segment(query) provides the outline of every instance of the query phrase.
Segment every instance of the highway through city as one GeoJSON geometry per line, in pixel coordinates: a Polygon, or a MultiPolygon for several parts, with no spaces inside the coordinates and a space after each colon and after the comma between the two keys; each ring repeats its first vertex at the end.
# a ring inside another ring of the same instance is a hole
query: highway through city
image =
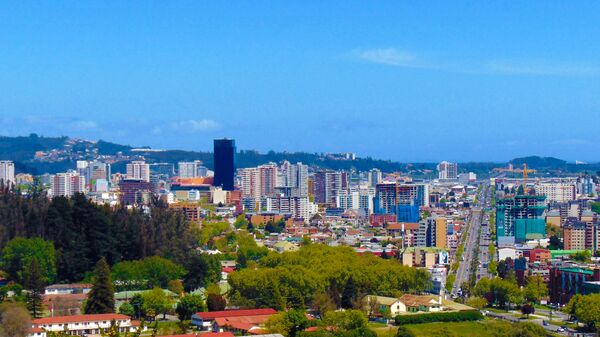
{"type": "MultiPolygon", "coordinates": [[[[479,234],[484,218],[484,208],[490,204],[490,186],[488,183],[484,183],[477,197],[478,201],[478,205],[473,205],[471,213],[469,217],[469,223],[465,233],[462,235],[467,235],[464,246],[463,258],[459,261],[459,266],[456,274],[456,278],[451,293],[452,297],[460,295],[460,288],[463,282],[468,282],[472,272],[471,267],[471,263],[475,257],[475,248],[484,241],[480,240],[479,234]]],[[[489,261],[487,246],[479,248],[479,257],[480,261],[489,261]]],[[[478,274],[482,275],[481,267],[478,274]]]]}

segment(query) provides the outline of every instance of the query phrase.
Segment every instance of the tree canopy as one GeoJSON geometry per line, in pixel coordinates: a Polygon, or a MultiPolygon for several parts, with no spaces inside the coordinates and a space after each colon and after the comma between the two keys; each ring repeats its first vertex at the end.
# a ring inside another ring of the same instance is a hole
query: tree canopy
{"type": "Polygon", "coordinates": [[[272,252],[260,261],[257,269],[245,269],[231,273],[228,278],[231,289],[230,299],[238,305],[248,307],[272,307],[278,309],[301,307],[312,302],[316,293],[327,293],[338,308],[343,306],[367,294],[394,296],[408,291],[417,292],[424,291],[428,287],[430,278],[426,271],[404,266],[395,260],[385,260],[370,254],[359,255],[350,247],[331,247],[323,245],[308,245],[297,251],[280,254],[272,252]]]}

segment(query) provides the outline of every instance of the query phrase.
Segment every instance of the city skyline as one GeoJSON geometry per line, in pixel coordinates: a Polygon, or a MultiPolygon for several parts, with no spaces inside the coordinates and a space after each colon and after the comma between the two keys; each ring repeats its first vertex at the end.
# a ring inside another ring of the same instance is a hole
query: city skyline
{"type": "Polygon", "coordinates": [[[600,136],[591,132],[598,119],[599,48],[596,43],[599,4],[583,3],[576,7],[558,3],[496,4],[439,3],[435,6],[386,2],[366,6],[361,3],[298,4],[242,3],[218,4],[133,4],[92,2],[53,7],[23,2],[1,5],[0,49],[7,51],[0,56],[0,123],[11,126],[1,132],[6,136],[26,135],[32,132],[50,136],[64,135],[158,148],[210,151],[213,138],[234,137],[241,148],[261,151],[354,152],[358,155],[404,162],[471,161],[504,161],[528,155],[551,156],[567,160],[598,161],[591,148],[600,144],[600,136]]]}

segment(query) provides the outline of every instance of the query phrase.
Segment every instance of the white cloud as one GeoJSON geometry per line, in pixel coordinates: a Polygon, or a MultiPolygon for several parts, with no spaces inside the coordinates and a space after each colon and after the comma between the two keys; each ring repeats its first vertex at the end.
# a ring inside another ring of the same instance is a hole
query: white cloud
{"type": "Polygon", "coordinates": [[[556,140],[552,141],[551,144],[556,145],[565,145],[569,146],[586,145],[590,145],[593,143],[590,141],[585,139],[571,138],[567,138],[569,139],[564,139],[556,140]]]}
{"type": "Polygon", "coordinates": [[[79,130],[87,130],[94,129],[97,127],[97,123],[95,121],[85,120],[80,120],[72,123],[72,127],[79,130]]]}
{"type": "Polygon", "coordinates": [[[440,58],[427,60],[411,52],[394,48],[377,48],[375,49],[359,49],[353,50],[351,54],[356,58],[372,63],[380,64],[397,67],[437,70],[459,73],[480,74],[517,75],[544,76],[561,76],[565,77],[586,76],[600,76],[600,66],[582,63],[563,63],[537,59],[509,60],[486,60],[467,62],[454,62],[440,58]]]}
{"type": "Polygon", "coordinates": [[[526,75],[549,76],[596,76],[600,75],[600,67],[583,64],[572,64],[550,63],[546,61],[528,61],[524,62],[504,61],[489,61],[484,68],[493,73],[496,73],[512,75],[526,75]]]}
{"type": "Polygon", "coordinates": [[[193,120],[188,120],[171,123],[171,127],[176,130],[192,132],[201,132],[213,130],[219,128],[220,124],[214,120],[208,119],[203,119],[195,120],[191,119],[193,120]]]}
{"type": "Polygon", "coordinates": [[[409,52],[404,51],[393,48],[384,48],[382,49],[356,50],[355,53],[360,59],[374,63],[389,65],[393,66],[408,67],[421,67],[423,66],[418,64],[415,55],[409,52]]]}

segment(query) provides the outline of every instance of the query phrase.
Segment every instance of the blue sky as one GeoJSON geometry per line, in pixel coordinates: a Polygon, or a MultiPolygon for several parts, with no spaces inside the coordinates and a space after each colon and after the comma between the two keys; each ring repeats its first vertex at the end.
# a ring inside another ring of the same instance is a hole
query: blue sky
{"type": "Polygon", "coordinates": [[[397,2],[307,1],[189,1],[77,1],[43,2],[14,1],[0,3],[0,119],[2,135],[21,135],[35,132],[45,135],[65,135],[165,148],[209,150],[214,137],[234,137],[241,149],[304,151],[315,152],[350,151],[364,156],[405,161],[468,160],[502,160],[533,154],[598,162],[600,138],[600,3],[591,1],[484,1],[397,2]]]}

